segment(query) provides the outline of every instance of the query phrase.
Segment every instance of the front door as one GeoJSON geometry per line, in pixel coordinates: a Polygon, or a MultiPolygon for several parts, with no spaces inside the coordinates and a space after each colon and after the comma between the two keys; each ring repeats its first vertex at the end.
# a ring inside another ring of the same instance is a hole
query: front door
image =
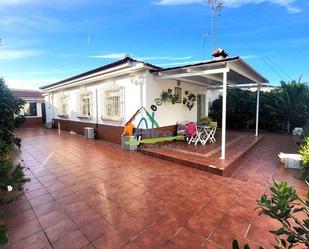
{"type": "Polygon", "coordinates": [[[45,124],[46,122],[46,116],[45,103],[41,103],[42,117],[42,123],[45,124]]]}
{"type": "Polygon", "coordinates": [[[199,122],[203,116],[204,118],[206,114],[206,95],[204,94],[198,94],[197,97],[197,120],[199,122]]]}

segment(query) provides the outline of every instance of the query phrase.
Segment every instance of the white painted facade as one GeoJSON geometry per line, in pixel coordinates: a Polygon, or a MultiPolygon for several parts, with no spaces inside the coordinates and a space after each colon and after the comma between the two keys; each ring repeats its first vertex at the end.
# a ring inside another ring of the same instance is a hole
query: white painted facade
{"type": "MultiPolygon", "coordinates": [[[[51,121],[54,119],[59,119],[89,123],[110,125],[113,126],[123,126],[140,107],[145,107],[152,114],[151,105],[155,104],[155,99],[160,97],[162,92],[177,86],[177,81],[172,79],[166,80],[156,80],[148,68],[142,63],[138,63],[131,67],[121,69],[115,72],[110,72],[111,76],[105,75],[105,77],[93,77],[91,82],[81,79],[71,84],[61,85],[48,89],[44,89],[46,108],[46,121],[51,121]],[[114,121],[102,118],[104,109],[104,98],[101,93],[105,89],[113,89],[115,86],[122,87],[123,91],[122,115],[121,120],[114,121]],[[82,88],[91,94],[91,101],[90,116],[86,118],[80,117],[80,103],[78,103],[78,96],[82,88]],[[61,116],[58,109],[59,103],[59,95],[64,94],[68,96],[68,114],[66,118],[61,116]]],[[[192,121],[197,121],[197,101],[194,106],[190,111],[183,103],[164,103],[156,108],[155,119],[160,127],[174,125],[178,122],[187,120],[192,121]]],[[[205,86],[185,82],[181,81],[179,86],[182,90],[182,97],[185,97],[185,91],[189,91],[195,95],[200,94],[205,94],[206,98],[205,104],[206,116],[208,108],[208,99],[214,100],[218,95],[218,90],[207,91],[205,86]]],[[[132,124],[138,123],[138,119],[132,124]]]]}

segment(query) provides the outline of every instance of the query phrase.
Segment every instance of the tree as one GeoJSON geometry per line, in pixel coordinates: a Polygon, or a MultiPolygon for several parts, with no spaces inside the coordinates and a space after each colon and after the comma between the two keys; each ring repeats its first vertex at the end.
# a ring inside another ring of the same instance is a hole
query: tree
{"type": "Polygon", "coordinates": [[[285,125],[288,134],[291,130],[291,128],[298,126],[303,126],[308,118],[309,116],[309,108],[308,104],[309,100],[309,89],[307,84],[294,81],[286,83],[287,82],[281,81],[281,87],[274,91],[275,94],[272,99],[266,99],[266,106],[271,115],[277,120],[281,120],[285,125]]]}

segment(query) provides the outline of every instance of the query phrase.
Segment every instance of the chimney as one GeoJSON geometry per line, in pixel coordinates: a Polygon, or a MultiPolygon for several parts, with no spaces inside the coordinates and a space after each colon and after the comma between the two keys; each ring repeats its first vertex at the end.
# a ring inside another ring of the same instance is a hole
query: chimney
{"type": "Polygon", "coordinates": [[[214,60],[219,60],[217,61],[225,59],[229,56],[228,55],[225,51],[224,49],[218,48],[212,53],[213,59],[214,60]]]}

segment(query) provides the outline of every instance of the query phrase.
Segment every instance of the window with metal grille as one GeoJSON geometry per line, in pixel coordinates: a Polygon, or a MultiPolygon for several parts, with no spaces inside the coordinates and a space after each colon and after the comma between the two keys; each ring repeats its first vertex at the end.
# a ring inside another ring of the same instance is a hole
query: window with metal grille
{"type": "Polygon", "coordinates": [[[112,88],[103,90],[103,119],[107,119],[111,120],[120,121],[123,117],[123,108],[124,88],[122,87],[114,87],[112,88]]]}
{"type": "Polygon", "coordinates": [[[69,96],[66,94],[63,93],[58,96],[58,106],[57,104],[58,110],[58,115],[63,116],[67,116],[69,111],[69,96]]]}

